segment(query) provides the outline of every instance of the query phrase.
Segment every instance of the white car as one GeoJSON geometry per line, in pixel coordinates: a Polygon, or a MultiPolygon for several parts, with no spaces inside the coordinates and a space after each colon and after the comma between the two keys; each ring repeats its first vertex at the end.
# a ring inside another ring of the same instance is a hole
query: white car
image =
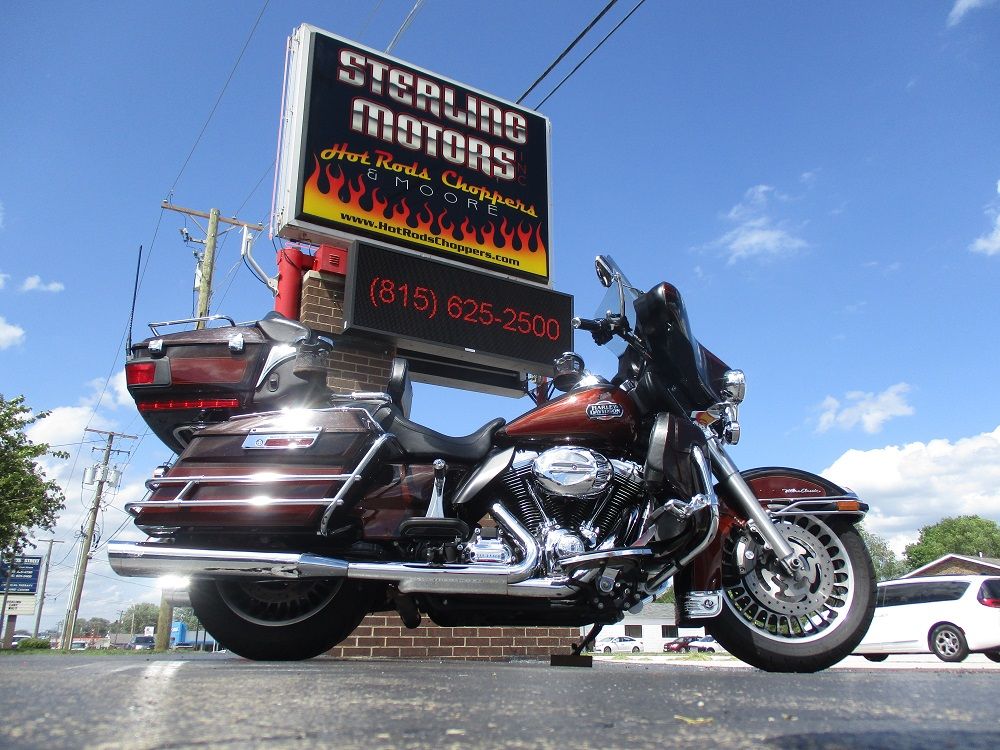
{"type": "Polygon", "coordinates": [[[1000,662],[1000,577],[991,576],[954,575],[894,580],[879,583],[874,618],[864,639],[854,652],[872,661],[883,661],[891,654],[933,653],[945,662],[961,662],[972,652],[981,652],[994,661],[1000,662]]]}
{"type": "Polygon", "coordinates": [[[694,640],[687,644],[689,651],[696,652],[706,652],[713,653],[717,652],[724,653],[728,653],[726,649],[711,636],[707,635],[694,640]]]}
{"type": "Polygon", "coordinates": [[[607,654],[615,652],[623,653],[640,653],[643,649],[643,645],[642,641],[630,636],[616,636],[599,639],[595,644],[595,651],[602,652],[607,654]]]}

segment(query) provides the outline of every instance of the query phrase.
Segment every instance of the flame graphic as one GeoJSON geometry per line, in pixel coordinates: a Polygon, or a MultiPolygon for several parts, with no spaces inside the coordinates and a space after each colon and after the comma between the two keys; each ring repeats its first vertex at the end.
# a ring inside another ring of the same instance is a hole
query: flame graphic
{"type": "Polygon", "coordinates": [[[385,236],[389,239],[400,239],[400,230],[411,230],[413,234],[405,237],[408,241],[465,257],[475,257],[492,261],[499,270],[517,270],[540,276],[547,274],[547,248],[543,240],[541,222],[521,221],[512,224],[505,215],[498,225],[491,219],[477,224],[468,216],[463,217],[460,224],[449,216],[447,206],[437,212],[424,200],[415,210],[405,194],[392,200],[385,198],[379,187],[370,188],[361,174],[349,179],[339,165],[323,164],[314,156],[315,167],[304,186],[303,209],[305,213],[385,236]],[[473,251],[486,251],[472,253],[433,241],[437,236],[473,251]]]}

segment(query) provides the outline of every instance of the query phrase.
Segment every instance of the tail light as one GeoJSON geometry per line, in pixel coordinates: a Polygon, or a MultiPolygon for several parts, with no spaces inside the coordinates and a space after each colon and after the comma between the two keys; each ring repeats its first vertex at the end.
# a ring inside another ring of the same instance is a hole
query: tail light
{"type": "Polygon", "coordinates": [[[1000,608],[1000,598],[986,596],[984,592],[981,590],[977,598],[982,605],[993,608],[1000,608]]]}
{"type": "Polygon", "coordinates": [[[125,366],[126,382],[128,386],[143,385],[151,385],[154,381],[156,366],[156,362],[139,362],[135,363],[127,363],[125,366]]]}

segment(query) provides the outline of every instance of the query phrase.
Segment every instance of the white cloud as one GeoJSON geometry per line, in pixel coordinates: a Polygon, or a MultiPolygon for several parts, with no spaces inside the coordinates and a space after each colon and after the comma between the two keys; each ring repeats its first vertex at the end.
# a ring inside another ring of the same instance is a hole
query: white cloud
{"type": "Polygon", "coordinates": [[[820,474],[835,482],[851,488],[872,507],[866,520],[866,527],[886,539],[896,551],[901,553],[906,544],[916,541],[921,527],[935,523],[945,517],[964,515],[977,515],[1000,522],[1000,425],[995,430],[952,442],[942,439],[863,451],[850,449],[820,474]]]}
{"type": "Polygon", "coordinates": [[[984,254],[990,256],[1000,254],[1000,212],[998,212],[994,219],[994,226],[992,231],[976,239],[969,247],[970,251],[984,254]]]}
{"type": "Polygon", "coordinates": [[[915,409],[906,402],[906,394],[912,389],[909,384],[902,382],[891,386],[879,394],[859,391],[853,391],[846,394],[844,403],[828,395],[820,405],[822,410],[816,430],[818,432],[825,432],[834,426],[847,431],[859,425],[866,433],[873,434],[880,431],[885,422],[895,417],[912,415],[915,409]]]}
{"type": "Polygon", "coordinates": [[[962,21],[966,14],[975,9],[985,7],[994,3],[997,0],[956,0],[947,18],[947,26],[951,27],[956,25],[962,21]]]}
{"type": "Polygon", "coordinates": [[[18,326],[7,322],[6,319],[0,316],[0,350],[2,350],[21,343],[24,339],[25,335],[25,330],[18,326]]]}
{"type": "Polygon", "coordinates": [[[726,219],[737,225],[712,244],[725,248],[729,255],[729,265],[748,258],[771,259],[792,254],[809,245],[786,226],[787,222],[777,221],[771,216],[770,207],[774,199],[785,201],[788,197],[778,192],[771,186],[760,184],[747,190],[742,201],[734,206],[726,215],[726,219]]]}
{"type": "Polygon", "coordinates": [[[0,273],[0,289],[3,289],[6,283],[6,280],[10,278],[11,277],[7,274],[0,273]]]}
{"type": "Polygon", "coordinates": [[[51,292],[55,293],[63,291],[66,287],[60,282],[55,282],[43,283],[39,275],[34,275],[26,278],[21,287],[22,292],[34,291],[51,292]]]}

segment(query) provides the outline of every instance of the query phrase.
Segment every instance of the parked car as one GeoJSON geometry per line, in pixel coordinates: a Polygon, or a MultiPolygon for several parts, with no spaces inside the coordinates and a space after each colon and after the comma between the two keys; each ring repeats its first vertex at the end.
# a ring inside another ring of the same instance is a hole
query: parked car
{"type": "Polygon", "coordinates": [[[667,642],[663,645],[663,651],[669,653],[686,653],[691,651],[690,644],[701,637],[699,636],[683,636],[667,642]]]}
{"type": "Polygon", "coordinates": [[[595,645],[595,651],[601,651],[605,653],[622,652],[629,653],[638,653],[643,650],[643,646],[642,641],[630,636],[616,636],[599,639],[595,645]]]}
{"type": "Polygon", "coordinates": [[[714,637],[707,635],[691,641],[688,645],[689,651],[714,653],[717,652],[727,653],[725,648],[714,639],[714,637]]]}
{"type": "Polygon", "coordinates": [[[126,647],[128,650],[152,650],[155,646],[155,636],[134,636],[126,647]]]}
{"type": "Polygon", "coordinates": [[[883,661],[891,654],[932,653],[945,662],[960,662],[973,652],[983,653],[991,660],[1000,662],[1000,577],[991,576],[955,575],[885,581],[878,585],[874,619],[865,637],[854,652],[872,661],[883,661]]]}
{"type": "Polygon", "coordinates": [[[85,650],[89,647],[86,641],[71,641],[70,647],[69,651],[80,651],[85,650]]]}

